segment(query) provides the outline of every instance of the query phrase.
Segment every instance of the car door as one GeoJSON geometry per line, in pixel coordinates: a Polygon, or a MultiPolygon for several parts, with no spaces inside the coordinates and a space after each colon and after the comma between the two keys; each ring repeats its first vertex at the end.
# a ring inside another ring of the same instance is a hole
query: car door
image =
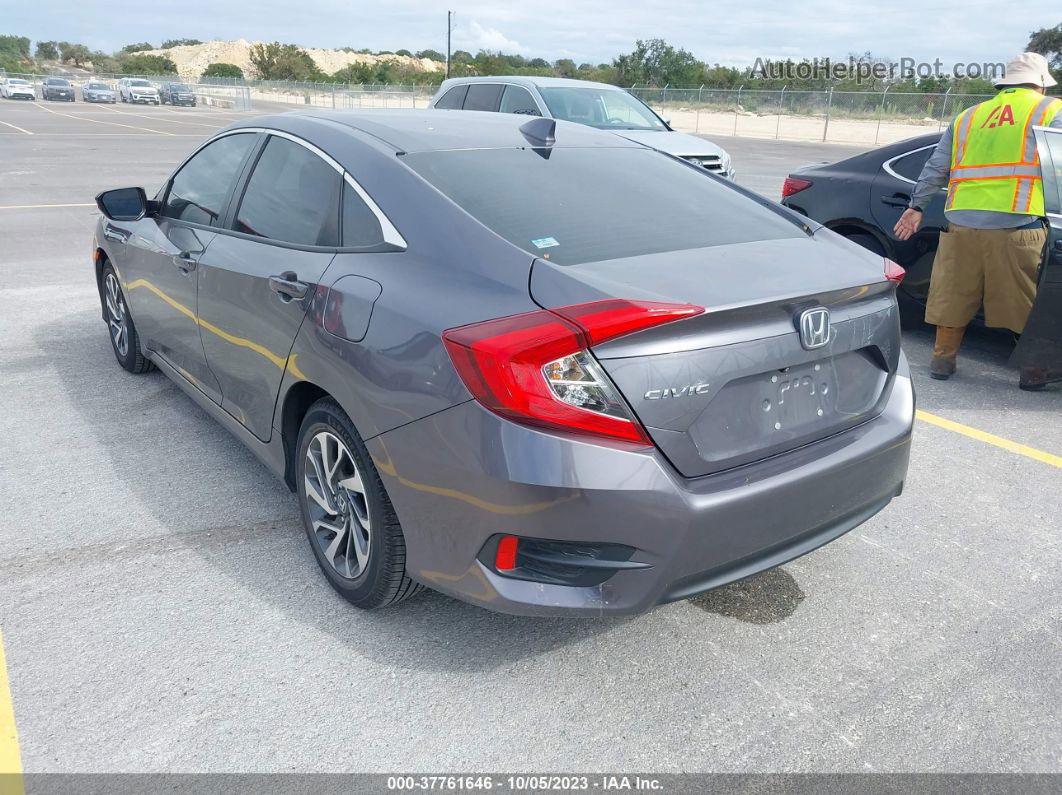
{"type": "Polygon", "coordinates": [[[498,110],[503,113],[512,113],[533,116],[543,116],[541,110],[529,91],[523,87],[507,83],[504,88],[498,110]]]}
{"type": "Polygon", "coordinates": [[[1048,233],[1048,238],[1040,274],[1037,295],[1031,314],[1012,357],[1012,363],[1021,367],[1045,368],[1057,372],[1062,378],[1062,130],[1039,128],[1035,131],[1042,172],[1048,233]]]}
{"type": "Polygon", "coordinates": [[[203,147],[181,166],[162,191],[158,213],[131,224],[109,220],[103,232],[108,238],[124,240],[118,264],[131,311],[145,347],[163,359],[215,401],[220,402],[221,394],[218,382],[208,367],[199,333],[197,309],[197,269],[199,259],[213,240],[240,173],[259,136],[250,132],[222,136],[203,147]]]}
{"type": "Polygon", "coordinates": [[[264,442],[270,439],[274,404],[285,369],[298,366],[288,358],[294,339],[319,281],[334,257],[339,243],[339,200],[343,169],[324,153],[300,139],[281,133],[271,133],[245,179],[227,225],[229,231],[218,234],[199,261],[199,327],[208,363],[221,385],[222,407],[264,442]]]}
{"type": "Polygon", "coordinates": [[[885,161],[875,177],[871,189],[870,206],[873,217],[878,226],[892,240],[894,257],[907,271],[902,287],[907,294],[924,304],[928,293],[931,272],[940,233],[945,224],[944,208],[946,193],[941,190],[925,209],[919,233],[907,241],[899,241],[894,238],[892,231],[901,214],[908,207],[913,191],[923,167],[935,148],[934,143],[900,153],[885,161]]]}

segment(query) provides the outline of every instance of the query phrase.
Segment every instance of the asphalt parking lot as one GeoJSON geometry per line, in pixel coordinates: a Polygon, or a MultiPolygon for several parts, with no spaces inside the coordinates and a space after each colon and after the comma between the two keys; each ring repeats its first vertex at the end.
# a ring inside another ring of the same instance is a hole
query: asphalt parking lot
{"type": "MultiPolygon", "coordinates": [[[[631,619],[529,619],[497,615],[429,592],[388,611],[359,613],[334,594],[318,571],[298,520],[296,499],[251,455],[162,375],[130,376],[115,364],[102,321],[89,257],[95,193],[106,187],[141,185],[153,192],[183,155],[211,131],[247,114],[199,109],[0,102],[0,246],[6,261],[0,291],[0,475],[0,628],[22,765],[27,772],[141,771],[835,771],[1061,771],[1062,767],[1062,422],[1062,389],[1020,393],[1004,337],[973,332],[953,381],[928,380],[929,332],[905,333],[921,409],[906,492],[870,522],[813,554],[738,584],[631,619]]],[[[774,199],[792,166],[854,154],[854,147],[718,138],[734,154],[740,181],[774,199]]],[[[0,759],[13,748],[0,732],[0,759]]]]}

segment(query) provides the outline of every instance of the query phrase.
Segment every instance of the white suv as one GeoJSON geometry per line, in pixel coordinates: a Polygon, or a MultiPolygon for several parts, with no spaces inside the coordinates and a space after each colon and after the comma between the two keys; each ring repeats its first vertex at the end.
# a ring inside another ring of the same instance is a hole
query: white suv
{"type": "Polygon", "coordinates": [[[158,89],[146,79],[138,78],[122,78],[119,82],[119,92],[122,103],[142,103],[160,105],[160,97],[158,89]]]}

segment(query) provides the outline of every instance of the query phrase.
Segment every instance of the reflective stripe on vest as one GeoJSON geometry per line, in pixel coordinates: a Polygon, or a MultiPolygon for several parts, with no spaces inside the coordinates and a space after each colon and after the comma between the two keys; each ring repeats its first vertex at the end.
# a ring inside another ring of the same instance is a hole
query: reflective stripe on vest
{"type": "Polygon", "coordinates": [[[1030,89],[1009,88],[1003,90],[994,98],[963,111],[955,122],[948,196],[944,210],[982,210],[1042,216],[1044,207],[1041,172],[1033,127],[1047,125],[1062,109],[1062,100],[1044,96],[1030,89]]]}

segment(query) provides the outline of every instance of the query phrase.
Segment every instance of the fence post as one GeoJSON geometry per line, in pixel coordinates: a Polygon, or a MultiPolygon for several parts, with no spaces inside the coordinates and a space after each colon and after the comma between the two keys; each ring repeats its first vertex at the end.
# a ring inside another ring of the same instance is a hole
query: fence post
{"type": "Polygon", "coordinates": [[[939,122],[938,127],[939,132],[943,127],[946,116],[947,108],[950,92],[952,87],[949,86],[945,95],[939,122]]]}
{"type": "Polygon", "coordinates": [[[733,135],[737,137],[738,120],[741,107],[741,96],[744,84],[738,87],[737,98],[734,108],[734,120],[733,135]]]}
{"type": "Polygon", "coordinates": [[[332,84],[332,92],[331,90],[332,98],[331,96],[332,102],[332,109],[336,109],[336,84],[334,81],[332,84]]]}
{"type": "Polygon", "coordinates": [[[830,86],[827,99],[826,114],[823,137],[823,142],[826,142],[830,117],[834,87],[830,86]]]}
{"type": "Polygon", "coordinates": [[[778,139],[780,135],[780,123],[784,106],[784,95],[787,85],[784,85],[780,93],[778,113],[776,124],[776,139],[778,139]]]}
{"type": "Polygon", "coordinates": [[[891,86],[887,85],[882,94],[882,98],[880,103],[875,136],[874,145],[877,146],[878,144],[881,122],[886,98],[888,91],[891,86]]]}

